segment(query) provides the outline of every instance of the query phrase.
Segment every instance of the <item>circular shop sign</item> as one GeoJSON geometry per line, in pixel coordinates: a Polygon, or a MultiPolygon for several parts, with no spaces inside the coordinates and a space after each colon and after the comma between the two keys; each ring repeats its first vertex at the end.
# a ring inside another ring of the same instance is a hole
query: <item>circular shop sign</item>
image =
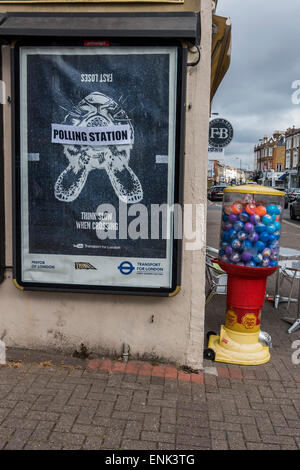
{"type": "Polygon", "coordinates": [[[230,144],[233,138],[233,128],[230,122],[221,118],[217,118],[210,121],[209,128],[209,146],[217,148],[221,148],[225,147],[230,144]]]}

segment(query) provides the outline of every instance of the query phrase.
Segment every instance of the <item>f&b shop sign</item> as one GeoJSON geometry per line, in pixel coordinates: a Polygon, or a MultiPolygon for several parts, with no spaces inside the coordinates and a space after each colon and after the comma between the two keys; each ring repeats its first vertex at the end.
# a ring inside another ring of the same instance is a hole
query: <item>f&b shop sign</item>
{"type": "Polygon", "coordinates": [[[223,148],[229,145],[233,138],[233,128],[230,122],[221,118],[217,118],[210,121],[209,128],[209,146],[216,148],[223,148]]]}

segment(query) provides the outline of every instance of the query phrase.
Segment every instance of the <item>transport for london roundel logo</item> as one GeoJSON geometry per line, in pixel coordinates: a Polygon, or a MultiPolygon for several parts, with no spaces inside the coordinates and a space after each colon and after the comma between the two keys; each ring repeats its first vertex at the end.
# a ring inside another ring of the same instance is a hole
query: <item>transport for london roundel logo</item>
{"type": "Polygon", "coordinates": [[[131,262],[127,261],[123,261],[118,267],[119,270],[121,274],[126,275],[127,275],[131,274],[134,269],[135,269],[131,262]]]}

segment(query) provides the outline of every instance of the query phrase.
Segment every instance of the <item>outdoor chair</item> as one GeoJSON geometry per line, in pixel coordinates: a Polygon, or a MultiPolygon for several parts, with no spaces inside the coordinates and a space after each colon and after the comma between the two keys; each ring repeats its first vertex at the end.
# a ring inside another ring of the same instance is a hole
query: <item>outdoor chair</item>
{"type": "Polygon", "coordinates": [[[208,286],[208,292],[206,296],[206,300],[205,304],[207,305],[215,294],[219,294],[223,295],[227,293],[227,275],[214,260],[218,254],[218,250],[211,247],[207,247],[206,252],[206,278],[208,286]]]}
{"type": "Polygon", "coordinates": [[[297,318],[285,317],[282,319],[287,322],[292,324],[287,333],[292,333],[300,328],[300,260],[287,260],[280,266],[280,288],[285,280],[290,284],[289,294],[287,298],[287,312],[289,312],[291,302],[297,302],[297,318]],[[298,279],[298,294],[296,298],[292,298],[293,292],[298,279]]]}

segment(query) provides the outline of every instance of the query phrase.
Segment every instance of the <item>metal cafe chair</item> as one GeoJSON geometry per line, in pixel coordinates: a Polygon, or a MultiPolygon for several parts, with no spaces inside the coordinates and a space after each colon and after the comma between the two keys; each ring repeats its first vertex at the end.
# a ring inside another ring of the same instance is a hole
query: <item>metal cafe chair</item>
{"type": "Polygon", "coordinates": [[[278,309],[280,303],[289,302],[297,302],[296,298],[287,297],[281,295],[281,289],[284,278],[281,276],[282,272],[286,265],[287,261],[295,262],[300,261],[300,251],[298,250],[288,248],[284,247],[280,247],[279,254],[278,270],[277,270],[275,286],[275,291],[274,295],[266,295],[267,300],[274,301],[274,309],[278,309]]]}
{"type": "Polygon", "coordinates": [[[222,270],[218,264],[213,261],[218,254],[218,250],[208,246],[206,249],[206,278],[208,286],[208,292],[206,296],[205,304],[207,305],[212,299],[213,295],[219,294],[223,295],[227,293],[227,274],[222,270]]]}
{"type": "Polygon", "coordinates": [[[290,288],[289,295],[287,298],[287,312],[289,312],[291,302],[297,302],[297,318],[283,317],[283,320],[293,325],[288,329],[288,333],[292,333],[296,331],[300,328],[300,260],[285,260],[281,267],[280,272],[280,286],[285,280],[290,284],[290,288]],[[292,298],[295,286],[298,280],[298,293],[297,298],[292,298]]]}
{"type": "Polygon", "coordinates": [[[216,258],[218,255],[218,249],[216,249],[210,246],[206,246],[206,257],[209,258],[216,258]]]}

